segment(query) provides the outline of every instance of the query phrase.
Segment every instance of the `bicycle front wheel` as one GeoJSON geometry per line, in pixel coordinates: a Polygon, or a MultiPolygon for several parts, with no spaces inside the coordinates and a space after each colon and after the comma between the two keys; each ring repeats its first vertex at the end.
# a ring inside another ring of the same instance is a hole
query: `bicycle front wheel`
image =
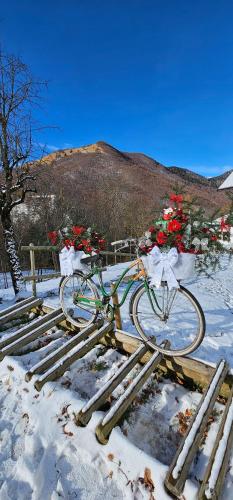
{"type": "Polygon", "coordinates": [[[91,279],[87,279],[83,273],[76,271],[73,275],[62,278],[60,285],[60,301],[62,309],[67,319],[75,326],[82,328],[86,327],[94,323],[98,315],[98,310],[95,302],[99,297],[97,288],[91,279]]]}
{"type": "Polygon", "coordinates": [[[192,293],[182,286],[178,289],[169,290],[165,281],[159,289],[151,289],[147,290],[144,283],[137,289],[132,297],[130,309],[131,317],[137,331],[144,341],[146,341],[151,348],[169,356],[181,356],[186,355],[197,349],[203,339],[205,332],[205,319],[204,314],[200,305],[192,293]],[[164,345],[165,341],[169,342],[165,349],[164,345]]]}

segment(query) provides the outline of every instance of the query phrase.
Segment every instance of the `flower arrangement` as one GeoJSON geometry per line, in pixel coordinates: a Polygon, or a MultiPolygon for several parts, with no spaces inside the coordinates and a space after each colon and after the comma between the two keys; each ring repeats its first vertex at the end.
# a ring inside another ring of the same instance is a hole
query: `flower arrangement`
{"type": "Polygon", "coordinates": [[[87,254],[91,255],[93,251],[96,253],[98,253],[106,248],[106,241],[101,234],[92,229],[91,227],[87,228],[83,226],[77,226],[75,225],[70,227],[56,231],[52,231],[48,233],[48,237],[52,245],[60,247],[65,247],[69,249],[74,246],[75,251],[82,251],[87,254]]]}
{"type": "Polygon", "coordinates": [[[182,194],[178,193],[171,193],[168,199],[168,206],[165,206],[159,216],[147,230],[144,237],[140,240],[139,245],[140,253],[144,255],[148,254],[154,246],[158,246],[161,250],[167,250],[173,247],[177,248],[178,253],[189,253],[196,254],[209,253],[212,251],[219,251],[223,248],[222,239],[230,239],[230,225],[227,220],[223,216],[220,220],[216,220],[216,213],[211,218],[207,219],[203,209],[196,207],[195,202],[182,194]]]}

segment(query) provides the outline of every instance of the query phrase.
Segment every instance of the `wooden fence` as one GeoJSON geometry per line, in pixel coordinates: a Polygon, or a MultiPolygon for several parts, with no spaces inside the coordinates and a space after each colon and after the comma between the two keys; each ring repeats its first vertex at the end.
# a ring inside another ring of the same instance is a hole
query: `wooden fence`
{"type": "MultiPolygon", "coordinates": [[[[36,283],[39,281],[43,281],[54,278],[60,277],[61,275],[60,271],[56,271],[52,273],[42,273],[38,274],[36,271],[36,253],[41,252],[52,252],[54,257],[59,251],[57,247],[48,245],[46,246],[37,246],[31,243],[27,246],[21,246],[21,251],[25,251],[30,253],[30,275],[24,277],[24,282],[32,281],[32,293],[36,298],[36,283]]],[[[104,265],[117,264],[117,263],[129,260],[136,258],[136,254],[131,252],[107,251],[101,251],[100,255],[104,258],[104,265]]],[[[53,258],[54,262],[56,260],[53,258]]]]}

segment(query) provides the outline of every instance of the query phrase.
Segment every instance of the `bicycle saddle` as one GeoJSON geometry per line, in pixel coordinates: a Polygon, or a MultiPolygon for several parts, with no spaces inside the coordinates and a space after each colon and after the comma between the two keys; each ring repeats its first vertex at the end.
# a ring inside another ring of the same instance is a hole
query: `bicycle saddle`
{"type": "Polygon", "coordinates": [[[84,257],[79,261],[84,264],[94,263],[99,259],[99,255],[97,253],[96,255],[84,257]]]}

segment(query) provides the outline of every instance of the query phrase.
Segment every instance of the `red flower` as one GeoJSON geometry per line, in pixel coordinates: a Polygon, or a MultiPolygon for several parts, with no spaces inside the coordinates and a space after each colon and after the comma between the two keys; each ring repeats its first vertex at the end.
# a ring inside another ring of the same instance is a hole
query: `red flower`
{"type": "Polygon", "coordinates": [[[183,242],[179,242],[177,245],[177,249],[179,253],[185,252],[186,251],[185,246],[183,242]]]}
{"type": "Polygon", "coordinates": [[[209,232],[209,228],[204,227],[203,229],[202,227],[202,232],[206,234],[207,233],[209,232]]]}
{"type": "Polygon", "coordinates": [[[84,239],[80,241],[82,242],[81,243],[85,246],[88,246],[90,242],[88,241],[90,240],[84,239]]]}
{"type": "Polygon", "coordinates": [[[164,232],[160,231],[159,231],[156,236],[156,239],[159,245],[162,245],[166,243],[167,241],[167,236],[164,232]]]}
{"type": "Polygon", "coordinates": [[[217,241],[218,239],[217,235],[212,235],[211,238],[212,241],[217,241]]]}
{"type": "Polygon", "coordinates": [[[83,249],[83,244],[81,243],[79,244],[78,244],[76,248],[78,249],[76,250],[80,250],[79,251],[83,249]]]}
{"type": "Polygon", "coordinates": [[[173,214],[171,213],[164,213],[163,215],[163,219],[166,220],[170,220],[173,214]]]}
{"type": "Polygon", "coordinates": [[[229,231],[230,229],[230,225],[225,223],[224,217],[222,217],[220,224],[220,228],[221,232],[229,231]]]}
{"type": "Polygon", "coordinates": [[[171,220],[168,224],[167,228],[169,232],[174,232],[179,231],[182,227],[181,223],[178,221],[174,219],[175,220],[171,220]]]}
{"type": "Polygon", "coordinates": [[[149,232],[151,233],[155,233],[156,231],[155,227],[154,226],[150,226],[149,228],[149,232]]]}
{"type": "Polygon", "coordinates": [[[101,250],[104,250],[106,246],[106,240],[104,239],[98,239],[98,243],[101,250]]]}
{"type": "Polygon", "coordinates": [[[81,226],[73,226],[72,229],[73,234],[78,236],[82,234],[82,233],[86,231],[86,228],[85,228],[81,226]]]}
{"type": "Polygon", "coordinates": [[[176,237],[175,238],[176,242],[181,242],[182,239],[182,235],[178,234],[174,236],[176,237]]]}
{"type": "Polygon", "coordinates": [[[87,253],[91,253],[93,249],[92,248],[91,246],[86,246],[86,251],[87,253]]]}
{"type": "Polygon", "coordinates": [[[52,245],[56,245],[58,236],[58,232],[56,231],[50,231],[52,232],[48,232],[48,237],[50,240],[52,245]]]}
{"type": "Polygon", "coordinates": [[[170,196],[170,201],[172,201],[178,203],[182,203],[183,199],[183,195],[179,194],[181,195],[177,195],[173,193],[170,196]]]}
{"type": "Polygon", "coordinates": [[[68,249],[72,246],[74,246],[74,242],[72,240],[68,239],[64,240],[64,243],[67,249],[68,249]]]}

